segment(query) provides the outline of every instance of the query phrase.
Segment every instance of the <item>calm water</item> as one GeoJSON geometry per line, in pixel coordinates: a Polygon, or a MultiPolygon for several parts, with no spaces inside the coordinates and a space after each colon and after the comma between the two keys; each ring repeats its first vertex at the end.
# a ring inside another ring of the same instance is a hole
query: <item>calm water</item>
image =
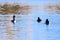
{"type": "Polygon", "coordinates": [[[37,9],[33,9],[31,14],[25,15],[16,15],[16,23],[15,24],[11,23],[12,17],[14,15],[0,15],[0,40],[60,40],[60,14],[49,14],[46,12],[42,10],[40,11],[35,10],[37,9]],[[45,22],[45,20],[48,18],[50,22],[49,25],[46,25],[45,22]],[[43,20],[39,23],[37,22],[37,18],[39,17],[43,20]],[[33,12],[33,10],[34,10],[34,11],[33,12]]]}
{"type": "MultiPolygon", "coordinates": [[[[60,15],[56,14],[52,15],[53,14],[40,14],[39,16],[39,12],[38,14],[34,14],[24,15],[16,15],[16,23],[14,24],[13,25],[10,21],[10,24],[8,23],[7,22],[11,20],[12,20],[12,15],[0,15],[0,40],[4,40],[4,39],[8,40],[8,36],[7,33],[8,35],[6,28],[7,30],[7,26],[6,23],[9,24],[9,27],[11,25],[13,29],[14,30],[12,30],[14,35],[13,36],[13,40],[60,40],[60,17],[59,19],[60,15]],[[45,25],[45,20],[48,18],[50,22],[50,24],[49,25],[45,25]],[[39,17],[42,19],[41,23],[39,23],[36,21],[38,16],[39,17]]],[[[10,34],[9,33],[9,35],[10,35],[10,34]]],[[[12,39],[11,38],[11,40],[12,40],[12,39]]]]}

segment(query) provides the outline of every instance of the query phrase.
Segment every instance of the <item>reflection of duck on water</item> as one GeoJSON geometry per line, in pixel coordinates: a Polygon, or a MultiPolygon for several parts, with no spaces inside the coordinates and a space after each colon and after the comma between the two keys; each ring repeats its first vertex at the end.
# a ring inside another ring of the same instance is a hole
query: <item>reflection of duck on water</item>
{"type": "Polygon", "coordinates": [[[38,17],[37,21],[38,23],[41,22],[41,19],[38,17]]]}
{"type": "Polygon", "coordinates": [[[13,20],[11,20],[11,21],[14,25],[16,21],[15,20],[15,15],[13,15],[13,20]]]}
{"type": "Polygon", "coordinates": [[[49,24],[49,20],[47,19],[46,18],[45,24],[48,25],[49,24]]]}

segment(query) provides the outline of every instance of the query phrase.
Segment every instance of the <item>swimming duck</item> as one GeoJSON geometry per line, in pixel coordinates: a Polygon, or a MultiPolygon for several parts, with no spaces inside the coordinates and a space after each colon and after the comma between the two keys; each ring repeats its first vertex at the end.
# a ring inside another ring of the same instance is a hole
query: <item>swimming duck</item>
{"type": "Polygon", "coordinates": [[[45,24],[48,25],[49,24],[49,20],[47,19],[46,18],[45,24]]]}
{"type": "Polygon", "coordinates": [[[39,16],[37,20],[38,23],[42,21],[41,20],[39,16]]]}
{"type": "Polygon", "coordinates": [[[15,15],[13,15],[13,20],[11,20],[11,21],[14,25],[16,21],[15,20],[15,15]]]}

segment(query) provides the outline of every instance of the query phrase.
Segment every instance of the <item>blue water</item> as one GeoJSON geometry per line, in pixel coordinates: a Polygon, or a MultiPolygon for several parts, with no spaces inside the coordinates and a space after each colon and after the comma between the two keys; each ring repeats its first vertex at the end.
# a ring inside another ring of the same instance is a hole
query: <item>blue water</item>
{"type": "MultiPolygon", "coordinates": [[[[53,16],[52,14],[47,14],[47,13],[46,14],[44,13],[43,14],[37,13],[37,14],[35,14],[33,13],[33,14],[28,14],[28,15],[16,15],[16,23],[15,24],[11,23],[12,26],[12,25],[14,30],[17,30],[18,27],[20,30],[21,30],[21,32],[20,31],[14,31],[14,33],[15,35],[14,35],[14,40],[20,40],[21,39],[21,40],[27,40],[27,27],[32,27],[32,33],[33,35],[32,35],[33,37],[32,37],[32,40],[60,40],[60,18],[59,17],[60,17],[60,15],[59,14],[54,14],[53,16]],[[48,18],[50,22],[49,25],[47,25],[45,24],[46,19],[48,18]],[[37,22],[37,18],[40,17],[42,20],[40,23],[37,22]],[[20,38],[21,36],[22,38],[20,38]],[[39,14],[40,14],[40,15],[39,14]],[[21,28],[21,29],[20,29],[21,28]]],[[[6,33],[5,33],[6,32],[6,29],[3,30],[0,30],[0,34],[1,35],[0,38],[1,40],[3,40],[4,38],[7,39],[7,38],[4,37],[6,36],[6,33]],[[3,37],[3,39],[1,39],[1,37],[3,37]]],[[[5,21],[2,22],[2,21],[0,22],[0,24],[4,24],[6,20],[12,20],[12,16],[10,14],[11,18],[9,18],[7,17],[7,18],[4,18],[3,16],[5,16],[5,15],[2,15],[2,17],[0,17],[1,20],[5,20],[5,21]],[[2,19],[1,19],[2,18],[2,19]]],[[[6,28],[6,26],[0,26],[0,28],[6,28]]]]}
{"type": "MultiPolygon", "coordinates": [[[[48,12],[44,11],[44,9],[42,9],[43,7],[41,8],[41,10],[39,9],[39,11],[34,8],[31,11],[33,12],[31,14],[28,14],[28,15],[16,15],[16,23],[14,24],[10,22],[11,24],[10,25],[12,26],[13,30],[19,30],[19,31],[14,31],[13,40],[60,40],[60,14],[58,14],[56,13],[56,14],[48,14],[48,12]],[[40,17],[43,20],[39,23],[37,22],[37,18],[40,17]],[[46,25],[45,22],[47,18],[49,20],[50,23],[49,23],[49,25],[46,25]],[[26,35],[32,35],[30,37],[26,35]],[[30,27],[33,28],[30,30],[30,27]],[[32,31],[32,32],[31,31],[32,31]],[[31,33],[30,33],[31,32],[31,33]],[[29,39],[30,38],[30,39],[29,39]]],[[[13,18],[12,17],[13,15],[0,15],[0,40],[8,40],[8,36],[7,36],[6,23],[9,19],[11,21],[13,18]],[[6,16],[8,16],[7,18],[6,16]],[[8,17],[11,16],[11,17],[8,17]],[[2,20],[2,21],[1,21],[2,20]]],[[[20,0],[17,1],[17,0],[15,1],[15,0],[12,1],[12,0],[9,1],[7,0],[7,1],[6,0],[0,1],[0,2],[22,2],[22,3],[29,3],[29,4],[33,4],[34,6],[35,4],[37,5],[38,4],[40,5],[41,2],[41,6],[42,4],[45,5],[45,3],[50,3],[50,2],[53,3],[53,2],[60,2],[59,0],[56,1],[56,0],[55,0],[52,2],[52,0],[47,0],[45,1],[45,0],[42,0],[40,1],[40,0],[34,0],[32,1],[32,0],[28,0],[26,1],[26,0],[23,0],[23,1],[20,0]]],[[[7,23],[8,24],[8,23],[7,23]]]]}

